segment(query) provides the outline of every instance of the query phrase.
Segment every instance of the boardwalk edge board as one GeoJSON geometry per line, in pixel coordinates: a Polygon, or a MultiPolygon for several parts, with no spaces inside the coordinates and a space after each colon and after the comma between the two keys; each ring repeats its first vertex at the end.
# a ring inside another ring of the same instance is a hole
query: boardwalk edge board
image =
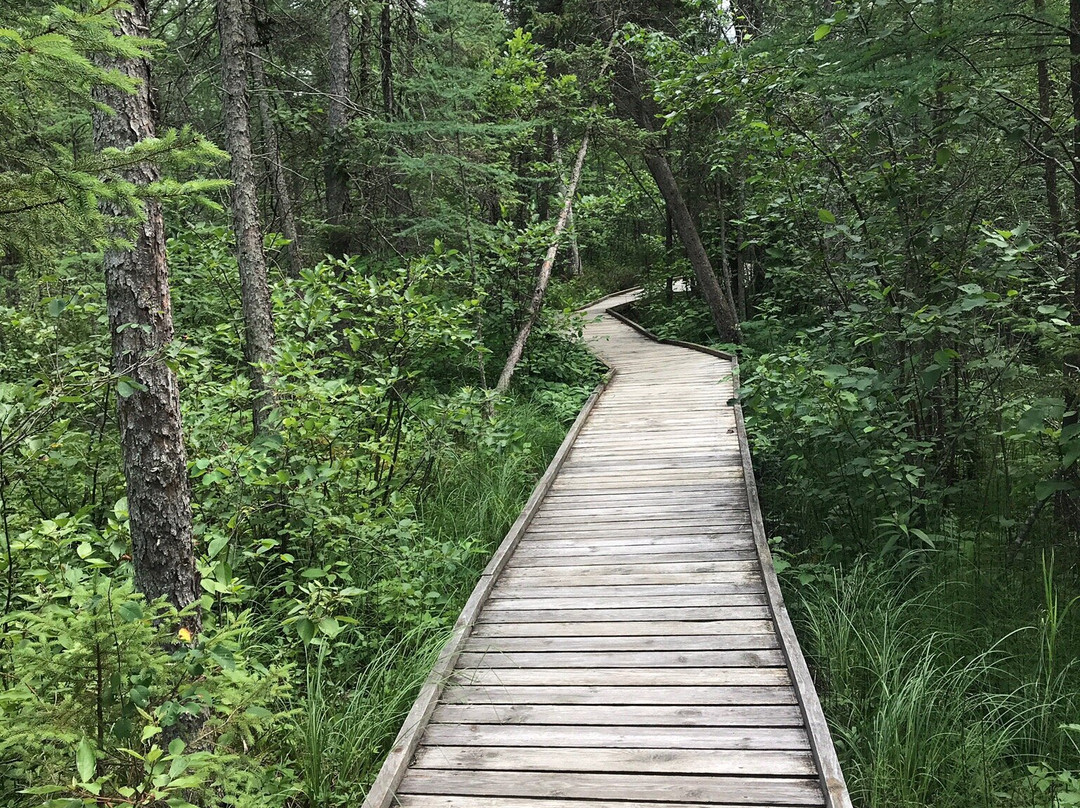
{"type": "Polygon", "coordinates": [[[363,803],[363,808],[387,808],[392,804],[396,791],[417,748],[422,734],[454,669],[479,614],[492,592],[499,576],[537,512],[593,408],[604,390],[615,379],[616,371],[610,368],[607,377],[594,390],[582,408],[520,514],[493,555],[457,620],[448,639],[423,685],[363,803]]]}
{"type": "MultiPolygon", "coordinates": [[[[818,694],[784,602],[767,540],[741,403],[736,396],[731,403],[735,413],[736,425],[753,533],[765,583],[768,604],[777,628],[781,649],[786,660],[811,741],[811,749],[821,777],[827,808],[852,808],[852,804],[818,694]]],[[[690,342],[661,338],[628,317],[620,309],[632,306],[632,302],[605,310],[610,315],[647,338],[661,344],[683,347],[730,361],[733,367],[734,388],[738,391],[739,368],[737,357],[727,352],[690,342]]]]}

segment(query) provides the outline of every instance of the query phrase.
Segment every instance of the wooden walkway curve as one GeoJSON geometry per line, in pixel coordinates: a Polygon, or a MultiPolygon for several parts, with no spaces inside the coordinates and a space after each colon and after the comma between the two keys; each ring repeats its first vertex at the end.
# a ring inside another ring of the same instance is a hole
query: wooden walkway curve
{"type": "Polygon", "coordinates": [[[733,405],[732,359],[654,340],[607,312],[636,295],[633,291],[593,304],[585,335],[593,350],[615,371],[613,380],[589,401],[530,500],[485,572],[402,729],[364,805],[373,808],[687,808],[694,806],[851,806],[816,694],[782,602],[761,523],[741,414],[733,405]]]}

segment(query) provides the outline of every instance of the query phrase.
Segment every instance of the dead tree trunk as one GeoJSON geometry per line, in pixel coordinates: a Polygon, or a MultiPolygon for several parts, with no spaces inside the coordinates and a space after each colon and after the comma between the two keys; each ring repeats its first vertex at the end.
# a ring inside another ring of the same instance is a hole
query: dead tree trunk
{"type": "Polygon", "coordinates": [[[332,255],[341,256],[350,251],[351,236],[347,230],[348,192],[348,175],[342,159],[344,130],[347,124],[347,109],[350,79],[349,5],[348,0],[332,0],[330,11],[329,90],[328,132],[324,169],[326,192],[327,220],[330,230],[328,247],[332,255]]]}
{"type": "Polygon", "coordinates": [[[273,359],[274,331],[267,266],[263,246],[263,236],[259,215],[249,118],[249,102],[242,0],[218,0],[217,10],[221,49],[224,119],[227,148],[231,156],[231,199],[238,265],[241,284],[241,303],[244,326],[244,353],[255,395],[253,403],[253,428],[256,433],[261,431],[268,411],[273,404],[273,395],[264,369],[273,359]]]}
{"type": "Polygon", "coordinates": [[[495,388],[495,396],[503,394],[508,388],[516,368],[522,357],[528,337],[539,316],[550,279],[562,234],[568,223],[574,196],[580,180],[589,142],[589,134],[587,130],[579,150],[569,183],[565,190],[562,209],[556,224],[549,247],[540,268],[536,284],[529,304],[525,321],[518,333],[495,388]]]}
{"type": "Polygon", "coordinates": [[[297,277],[302,266],[300,240],[283,161],[266,78],[255,28],[253,10],[248,6],[245,15],[245,30],[249,48],[249,62],[254,92],[258,100],[260,120],[274,198],[274,208],[281,222],[283,236],[289,241],[287,249],[290,276],[297,277]]]}
{"type": "MultiPolygon", "coordinates": [[[[163,597],[180,610],[193,604],[200,595],[200,583],[195,561],[190,490],[181,419],[178,381],[165,358],[173,333],[162,208],[156,199],[143,202],[143,217],[132,234],[125,226],[130,212],[116,202],[101,202],[101,211],[114,220],[113,234],[130,240],[131,248],[110,247],[104,255],[105,283],[114,372],[124,381],[118,400],[118,420],[132,540],[135,584],[150,600],[163,597]]],[[[93,124],[95,147],[124,149],[154,135],[149,62],[145,59],[114,60],[109,65],[131,80],[138,89],[131,94],[114,87],[100,87],[95,96],[116,114],[94,113],[93,124]]],[[[128,7],[115,10],[119,32],[127,37],[147,38],[149,23],[146,0],[133,0],[128,7]]],[[[124,166],[119,176],[143,189],[161,179],[155,165],[142,162],[124,166]]],[[[181,621],[193,638],[201,630],[201,616],[197,609],[181,621]]]]}
{"type": "MultiPolygon", "coordinates": [[[[571,253],[571,266],[570,273],[573,278],[581,275],[583,269],[579,245],[576,230],[574,212],[571,199],[571,205],[568,218],[568,229],[571,253]]],[[[564,168],[561,149],[559,144],[557,130],[552,128],[552,146],[557,169],[560,177],[563,177],[564,168]]]]}

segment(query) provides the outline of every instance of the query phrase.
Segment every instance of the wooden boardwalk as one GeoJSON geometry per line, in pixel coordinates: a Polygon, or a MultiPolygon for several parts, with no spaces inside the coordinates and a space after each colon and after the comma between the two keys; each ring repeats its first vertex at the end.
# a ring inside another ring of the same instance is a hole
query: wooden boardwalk
{"type": "Polygon", "coordinates": [[[821,709],[781,599],[765,541],[739,409],[733,406],[732,360],[650,339],[604,311],[633,298],[631,293],[595,304],[585,338],[615,373],[613,381],[591,399],[473,594],[365,802],[365,808],[642,808],[688,808],[692,806],[851,806],[821,709]]]}

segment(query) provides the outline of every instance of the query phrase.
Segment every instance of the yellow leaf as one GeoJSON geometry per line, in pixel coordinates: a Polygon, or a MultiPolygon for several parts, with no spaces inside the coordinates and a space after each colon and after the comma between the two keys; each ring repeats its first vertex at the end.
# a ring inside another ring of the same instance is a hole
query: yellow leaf
{"type": "Polygon", "coordinates": [[[193,638],[191,631],[185,627],[179,629],[178,636],[181,641],[190,643],[193,638]]]}

